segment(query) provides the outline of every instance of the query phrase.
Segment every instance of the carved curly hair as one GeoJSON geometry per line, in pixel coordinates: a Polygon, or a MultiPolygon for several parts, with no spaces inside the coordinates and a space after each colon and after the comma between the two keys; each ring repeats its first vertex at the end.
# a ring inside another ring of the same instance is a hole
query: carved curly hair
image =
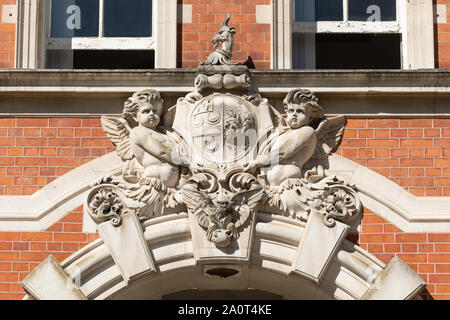
{"type": "Polygon", "coordinates": [[[288,94],[284,100],[283,103],[286,112],[289,104],[307,104],[307,108],[306,112],[310,114],[313,123],[322,120],[324,117],[324,113],[323,108],[318,104],[319,100],[314,93],[309,90],[305,89],[292,89],[288,94]]]}
{"type": "Polygon", "coordinates": [[[163,103],[164,101],[158,91],[149,89],[134,93],[131,97],[127,99],[123,106],[123,113],[122,117],[127,120],[132,120],[136,115],[139,109],[142,105],[146,103],[150,103],[158,107],[158,114],[161,114],[163,109],[163,103]]]}

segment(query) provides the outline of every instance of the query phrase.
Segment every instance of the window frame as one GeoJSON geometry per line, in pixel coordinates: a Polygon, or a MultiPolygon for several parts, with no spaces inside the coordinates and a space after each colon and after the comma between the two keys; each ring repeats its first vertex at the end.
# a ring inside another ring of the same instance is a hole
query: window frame
{"type": "MultiPolygon", "coordinates": [[[[46,19],[47,27],[47,49],[54,50],[156,50],[154,31],[156,28],[156,15],[154,7],[152,11],[152,37],[104,37],[104,0],[99,0],[99,33],[97,37],[77,37],[63,38],[51,37],[51,26],[52,22],[51,11],[51,1],[49,1],[49,12],[48,19],[46,19]]],[[[155,4],[156,0],[152,2],[155,4]]]]}
{"type": "Polygon", "coordinates": [[[18,12],[18,20],[16,26],[16,56],[15,67],[23,69],[44,69],[46,62],[46,49],[60,49],[75,50],[79,49],[108,50],[155,50],[155,68],[176,68],[177,34],[177,0],[154,0],[152,14],[152,37],[144,38],[128,38],[122,37],[118,38],[106,37],[96,37],[50,38],[51,10],[51,0],[17,0],[18,12]]]}
{"type": "MultiPolygon", "coordinates": [[[[312,33],[327,33],[331,32],[348,33],[384,33],[402,33],[401,53],[402,70],[415,69],[435,69],[434,42],[433,9],[431,2],[426,0],[413,0],[407,1],[397,0],[397,21],[393,22],[386,21],[374,22],[347,21],[331,22],[326,21],[310,22],[295,21],[295,0],[272,0],[273,17],[272,30],[272,69],[292,69],[293,63],[293,33],[312,33]],[[421,24],[416,23],[421,20],[421,24]]],[[[344,21],[348,16],[347,7],[344,7],[344,21]]],[[[343,0],[347,4],[348,0],[343,0]]]]}
{"type": "MultiPolygon", "coordinates": [[[[292,37],[295,34],[306,34],[310,35],[315,34],[351,33],[364,34],[378,33],[385,34],[403,34],[401,23],[401,18],[399,4],[400,0],[396,0],[396,21],[378,21],[374,22],[360,21],[353,21],[349,20],[349,0],[342,0],[343,18],[341,21],[317,21],[311,22],[295,20],[296,5],[297,1],[292,0],[293,14],[293,22],[292,37]]],[[[316,51],[315,41],[313,44],[314,37],[305,38],[305,42],[303,48],[300,44],[293,41],[292,46],[293,50],[292,61],[293,68],[297,65],[302,65],[302,69],[316,69],[316,59],[315,55],[316,51]],[[304,62],[300,57],[297,62],[294,52],[298,52],[300,56],[304,57],[304,62]]]]}

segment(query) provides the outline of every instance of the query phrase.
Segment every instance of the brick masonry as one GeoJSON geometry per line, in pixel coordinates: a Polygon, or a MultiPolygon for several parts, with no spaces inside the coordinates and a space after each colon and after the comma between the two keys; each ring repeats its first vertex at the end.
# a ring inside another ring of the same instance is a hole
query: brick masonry
{"type": "Polygon", "coordinates": [[[417,196],[450,196],[450,119],[350,119],[347,125],[343,143],[337,153],[375,171],[392,180],[417,196]]]}
{"type": "MultiPolygon", "coordinates": [[[[0,20],[0,69],[14,68],[15,46],[15,39],[16,25],[11,23],[4,23],[0,20]]],[[[2,10],[3,5],[7,5],[16,4],[16,0],[0,0],[0,18],[2,17],[2,10]]]]}
{"type": "Polygon", "coordinates": [[[227,13],[233,15],[229,25],[236,28],[235,43],[233,54],[233,61],[244,63],[250,55],[254,64],[257,69],[270,69],[270,24],[260,24],[256,23],[256,5],[269,5],[271,0],[250,0],[246,1],[234,0],[179,0],[179,4],[192,5],[192,23],[180,24],[178,28],[178,66],[185,68],[196,68],[200,62],[204,62],[209,54],[215,50],[211,41],[218,31],[221,23],[225,18],[227,13]]]}
{"type": "Polygon", "coordinates": [[[436,62],[436,68],[446,69],[450,68],[450,0],[433,0],[433,4],[440,6],[445,6],[446,8],[444,16],[439,17],[440,23],[435,23],[435,40],[436,62]]]}
{"type": "Polygon", "coordinates": [[[81,232],[82,228],[82,207],[70,213],[60,221],[44,232],[0,232],[0,300],[13,300],[22,299],[25,294],[19,283],[22,280],[38,265],[50,255],[52,255],[60,262],[61,262],[75,252],[79,250],[92,241],[98,238],[98,234],[86,234],[81,232]]]}
{"type": "Polygon", "coordinates": [[[77,167],[109,152],[114,150],[112,143],[106,138],[101,126],[100,119],[60,118],[0,118],[0,195],[28,195],[32,194],[58,177],[77,167]]]}

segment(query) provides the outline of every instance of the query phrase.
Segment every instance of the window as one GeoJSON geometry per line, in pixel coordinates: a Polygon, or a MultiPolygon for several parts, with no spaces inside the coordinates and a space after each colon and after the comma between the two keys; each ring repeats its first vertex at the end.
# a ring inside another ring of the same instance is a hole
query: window
{"type": "Polygon", "coordinates": [[[278,69],[413,69],[434,68],[433,17],[432,2],[424,0],[273,0],[273,10],[272,67],[278,69]]]}
{"type": "Polygon", "coordinates": [[[47,44],[46,67],[50,69],[137,69],[141,68],[146,69],[154,68],[154,41],[152,37],[152,0],[53,0],[51,4],[50,25],[50,32],[47,44]]]}
{"type": "Polygon", "coordinates": [[[101,69],[176,68],[177,16],[177,0],[21,0],[17,0],[19,21],[17,30],[16,67],[32,69],[42,68],[87,69],[101,69]]]}
{"type": "Polygon", "coordinates": [[[397,0],[295,0],[295,20],[293,28],[293,68],[298,69],[401,69],[401,29],[397,13],[397,0]]]}

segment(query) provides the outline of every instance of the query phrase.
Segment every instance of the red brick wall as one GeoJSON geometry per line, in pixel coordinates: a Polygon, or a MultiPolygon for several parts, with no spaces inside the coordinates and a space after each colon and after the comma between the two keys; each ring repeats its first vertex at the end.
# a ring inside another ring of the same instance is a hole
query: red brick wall
{"type": "Polygon", "coordinates": [[[26,294],[19,284],[31,271],[51,254],[60,262],[61,262],[75,252],[79,250],[92,241],[99,237],[95,234],[88,234],[82,233],[82,208],[79,208],[65,217],[60,221],[44,232],[0,232],[0,300],[15,300],[22,299],[26,294]]]}
{"type": "Polygon", "coordinates": [[[394,256],[397,256],[405,262],[416,272],[420,275],[427,284],[427,290],[421,294],[423,298],[428,300],[450,300],[450,234],[424,233],[405,233],[379,216],[369,210],[365,209],[358,243],[361,247],[374,255],[385,263],[389,263],[394,256]]]}
{"type": "Polygon", "coordinates": [[[114,149],[112,143],[106,138],[101,126],[99,119],[63,118],[0,118],[0,195],[28,195],[32,194],[58,177],[77,167],[114,149]]]}
{"type": "MultiPolygon", "coordinates": [[[[431,195],[450,196],[450,119],[425,119],[349,119],[344,140],[338,154],[369,167],[396,182],[411,192],[419,196],[431,195]]],[[[103,132],[98,118],[0,118],[0,195],[30,195],[69,170],[111,151],[113,147],[103,132]]],[[[352,239],[387,264],[395,254],[409,264],[428,284],[428,292],[424,294],[425,298],[450,299],[450,234],[406,234],[374,213],[365,210],[359,239],[352,239]]],[[[30,271],[52,253],[60,262],[98,236],[81,233],[82,215],[80,207],[44,232],[0,232],[0,299],[20,299],[24,293],[18,284],[30,271]]]]}
{"type": "Polygon", "coordinates": [[[433,4],[439,4],[446,5],[447,11],[446,23],[435,24],[435,33],[436,67],[442,69],[446,69],[450,68],[450,0],[433,0],[433,4]]]}
{"type": "Polygon", "coordinates": [[[228,26],[236,28],[235,43],[233,58],[233,62],[245,62],[250,55],[257,69],[270,69],[270,24],[256,24],[256,5],[261,4],[270,4],[270,0],[250,0],[246,1],[234,0],[179,0],[180,4],[192,4],[192,23],[179,25],[178,46],[178,65],[183,68],[196,68],[200,62],[204,62],[209,54],[215,50],[211,42],[212,38],[216,35],[227,13],[231,13],[231,20],[228,26]]]}
{"type": "MultiPolygon", "coordinates": [[[[16,24],[8,24],[0,22],[0,69],[14,68],[15,44],[15,32],[16,24]]],[[[2,15],[2,6],[5,4],[9,5],[10,4],[15,4],[17,0],[0,0],[0,19],[2,15]]]]}
{"type": "Polygon", "coordinates": [[[350,119],[346,128],[344,141],[337,153],[377,172],[392,180],[417,196],[450,196],[450,119],[350,119]]]}

